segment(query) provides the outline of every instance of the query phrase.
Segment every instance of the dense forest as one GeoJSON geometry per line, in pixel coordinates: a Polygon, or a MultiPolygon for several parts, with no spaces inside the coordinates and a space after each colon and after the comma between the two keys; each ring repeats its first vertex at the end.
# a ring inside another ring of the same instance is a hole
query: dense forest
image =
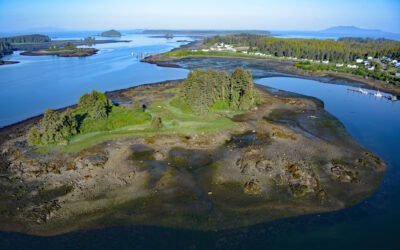
{"type": "Polygon", "coordinates": [[[358,58],[363,58],[370,56],[377,58],[384,56],[395,58],[400,58],[400,42],[386,39],[341,38],[337,41],[331,40],[303,39],[290,39],[270,37],[246,34],[240,35],[216,36],[205,39],[205,43],[211,45],[222,42],[228,44],[232,44],[238,46],[246,46],[250,47],[250,51],[259,52],[280,57],[295,57],[300,59],[323,60],[327,60],[335,62],[351,62],[358,58]]]}
{"type": "Polygon", "coordinates": [[[11,54],[12,52],[12,48],[10,43],[2,41],[0,41],[0,58],[5,55],[11,54]]]}
{"type": "Polygon", "coordinates": [[[45,35],[34,34],[32,35],[24,35],[9,37],[0,38],[0,42],[7,42],[12,44],[13,43],[33,43],[50,42],[51,40],[49,36],[45,35]]]}
{"type": "Polygon", "coordinates": [[[247,110],[254,106],[256,101],[255,91],[253,88],[253,81],[251,73],[242,68],[238,68],[229,76],[227,72],[212,70],[195,70],[190,72],[188,77],[184,82],[181,89],[181,93],[183,98],[191,107],[194,112],[199,113],[206,113],[215,105],[223,106],[233,110],[247,110]]]}

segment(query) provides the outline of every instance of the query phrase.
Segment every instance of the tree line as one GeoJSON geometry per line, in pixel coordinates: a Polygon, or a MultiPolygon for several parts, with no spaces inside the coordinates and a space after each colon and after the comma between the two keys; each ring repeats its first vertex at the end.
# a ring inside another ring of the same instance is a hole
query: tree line
{"type": "Polygon", "coordinates": [[[250,51],[259,52],[279,57],[295,57],[301,59],[320,60],[327,60],[335,62],[351,62],[358,58],[363,58],[370,56],[377,58],[385,56],[393,58],[400,58],[400,42],[387,39],[376,39],[342,38],[337,41],[333,40],[303,39],[291,39],[270,37],[247,34],[242,34],[238,35],[216,36],[205,39],[205,43],[210,45],[221,42],[238,46],[248,46],[250,51]]]}
{"type": "Polygon", "coordinates": [[[84,115],[75,115],[71,109],[68,109],[64,112],[59,112],[50,109],[46,111],[39,125],[31,128],[28,134],[28,143],[32,145],[66,144],[72,136],[78,134],[81,120],[86,119],[99,120],[106,119],[111,109],[111,104],[104,94],[93,90],[92,92],[81,96],[79,101],[78,108],[84,115]]]}
{"type": "Polygon", "coordinates": [[[50,42],[51,40],[49,36],[45,35],[34,34],[32,35],[24,35],[9,37],[0,38],[0,41],[11,43],[35,43],[50,42]]]}
{"type": "Polygon", "coordinates": [[[230,76],[226,71],[206,70],[195,70],[191,71],[183,83],[181,89],[182,98],[189,104],[194,112],[199,113],[207,113],[215,103],[223,104],[227,107],[233,110],[247,110],[254,106],[256,101],[255,95],[255,91],[253,88],[253,81],[251,73],[241,68],[237,68],[230,76]]]}
{"type": "Polygon", "coordinates": [[[0,42],[0,58],[6,55],[11,54],[12,54],[13,51],[12,48],[11,44],[7,42],[1,41],[0,42]]]}

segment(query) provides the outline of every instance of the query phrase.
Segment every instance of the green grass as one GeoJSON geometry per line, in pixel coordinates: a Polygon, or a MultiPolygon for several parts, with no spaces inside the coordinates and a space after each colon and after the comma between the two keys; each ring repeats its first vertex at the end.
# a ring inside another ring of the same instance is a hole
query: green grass
{"type": "Polygon", "coordinates": [[[84,119],[83,123],[81,124],[80,131],[82,133],[86,133],[98,131],[107,131],[116,129],[128,126],[134,124],[138,125],[143,124],[151,120],[151,114],[142,111],[142,109],[137,109],[132,107],[130,108],[125,108],[114,106],[109,114],[108,119],[102,120],[93,120],[89,118],[84,119]]]}
{"type": "MultiPolygon", "coordinates": [[[[56,145],[43,146],[38,148],[38,152],[61,151],[68,152],[79,151],[103,142],[117,139],[135,137],[148,137],[156,135],[170,134],[189,135],[213,132],[234,127],[236,124],[229,118],[239,112],[226,111],[222,114],[215,112],[210,112],[209,114],[200,116],[193,113],[188,105],[177,98],[174,98],[169,100],[160,102],[152,102],[146,112],[139,109],[130,108],[114,107],[107,120],[95,121],[88,118],[83,119],[81,127],[81,133],[71,138],[68,145],[64,146],[56,145]],[[157,130],[152,129],[150,125],[151,119],[156,116],[161,117],[163,122],[164,128],[157,130]]],[[[80,109],[75,110],[75,115],[82,115],[80,109]]]]}

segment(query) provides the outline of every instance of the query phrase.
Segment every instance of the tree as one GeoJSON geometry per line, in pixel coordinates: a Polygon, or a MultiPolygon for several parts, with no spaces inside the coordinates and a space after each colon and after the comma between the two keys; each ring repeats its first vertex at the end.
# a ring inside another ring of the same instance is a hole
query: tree
{"type": "Polygon", "coordinates": [[[41,142],[41,136],[39,131],[37,127],[32,127],[29,132],[27,140],[30,145],[39,145],[41,142]]]}
{"type": "Polygon", "coordinates": [[[55,144],[66,143],[72,136],[78,133],[78,124],[72,110],[69,109],[63,113],[58,112],[53,110],[47,110],[44,115],[44,116],[39,125],[39,129],[35,127],[30,130],[28,134],[28,140],[29,144],[33,145],[44,144],[42,145],[55,144]]]}
{"type": "Polygon", "coordinates": [[[231,89],[230,93],[231,95],[230,100],[230,104],[233,109],[238,110],[236,109],[243,110],[247,110],[253,106],[254,104],[253,81],[251,73],[247,71],[242,68],[237,68],[233,73],[231,77],[231,89]]]}
{"type": "Polygon", "coordinates": [[[245,71],[243,68],[238,68],[230,77],[225,71],[207,70],[195,70],[190,72],[188,78],[182,83],[181,93],[182,97],[191,107],[194,112],[199,113],[207,113],[212,106],[216,103],[220,106],[225,102],[232,110],[247,110],[252,107],[255,103],[254,99],[253,80],[250,72],[245,71]]]}
{"type": "Polygon", "coordinates": [[[82,111],[87,113],[91,118],[95,120],[108,118],[107,117],[109,112],[110,107],[110,103],[109,101],[103,93],[98,92],[94,90],[90,93],[85,94],[81,96],[79,102],[78,106],[82,111]]]}

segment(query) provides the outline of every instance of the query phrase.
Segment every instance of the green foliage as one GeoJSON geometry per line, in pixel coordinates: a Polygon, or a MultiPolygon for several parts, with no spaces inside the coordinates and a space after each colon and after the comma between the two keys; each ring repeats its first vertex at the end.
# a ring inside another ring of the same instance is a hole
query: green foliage
{"type": "Polygon", "coordinates": [[[155,130],[158,130],[162,128],[163,127],[162,118],[160,117],[154,117],[152,120],[151,124],[151,128],[155,130]]]}
{"type": "Polygon", "coordinates": [[[212,106],[210,110],[212,111],[229,110],[230,108],[229,103],[225,100],[217,100],[212,106]]]}
{"type": "Polygon", "coordinates": [[[216,108],[223,103],[227,103],[232,110],[247,110],[254,106],[255,102],[254,101],[253,80],[251,74],[240,67],[230,76],[225,71],[206,70],[195,70],[190,72],[188,77],[184,82],[182,86],[181,93],[182,97],[186,103],[188,103],[194,112],[202,114],[206,113],[215,105],[216,108]]]}
{"type": "Polygon", "coordinates": [[[237,110],[247,110],[254,106],[253,80],[250,72],[246,71],[242,68],[237,68],[233,73],[231,77],[230,99],[229,102],[232,109],[237,110]]]}
{"type": "Polygon", "coordinates": [[[353,61],[357,58],[363,58],[366,56],[378,57],[387,56],[393,58],[400,58],[400,42],[386,39],[369,39],[347,38],[342,38],[337,41],[331,40],[303,39],[289,39],[241,34],[243,35],[239,35],[217,36],[205,39],[205,43],[210,45],[222,42],[239,46],[249,46],[253,51],[257,51],[274,56],[283,57],[292,57],[309,59],[314,60],[328,60],[336,62],[349,62],[353,61]]]}
{"type": "MultiPolygon", "coordinates": [[[[90,119],[85,118],[82,122],[79,130],[82,133],[86,133],[100,131],[108,131],[124,127],[131,125],[136,125],[143,124],[151,120],[151,114],[142,111],[140,107],[134,108],[136,107],[127,108],[112,106],[112,107],[108,116],[107,119],[96,120],[90,119]]],[[[82,112],[80,109],[79,111],[81,114],[82,112]]]]}
{"type": "Polygon", "coordinates": [[[9,37],[0,38],[0,42],[17,43],[35,43],[50,42],[51,40],[49,36],[45,35],[34,34],[32,35],[24,35],[9,37]]]}
{"type": "Polygon", "coordinates": [[[41,142],[41,136],[39,131],[37,127],[32,127],[28,133],[28,137],[27,140],[30,145],[39,145],[41,142]]]}
{"type": "Polygon", "coordinates": [[[108,112],[110,108],[110,104],[108,99],[107,99],[103,93],[98,92],[94,90],[90,93],[85,94],[82,96],[80,98],[78,106],[82,111],[87,113],[92,120],[98,120],[107,118],[108,112]]]}
{"type": "Polygon", "coordinates": [[[12,48],[11,44],[5,41],[0,41],[0,58],[5,55],[12,54],[13,51],[12,48]]]}
{"type": "Polygon", "coordinates": [[[191,107],[184,99],[178,97],[176,98],[175,98],[170,101],[170,105],[174,107],[179,109],[180,110],[184,113],[189,114],[193,113],[193,111],[191,107]]]}
{"type": "Polygon", "coordinates": [[[70,109],[66,110],[63,114],[53,110],[47,110],[44,115],[43,119],[41,121],[39,127],[39,131],[36,127],[31,129],[28,135],[28,142],[33,145],[42,144],[46,145],[49,144],[53,144],[66,143],[69,139],[69,138],[78,133],[78,124],[75,117],[70,109]]]}
{"type": "Polygon", "coordinates": [[[391,74],[390,68],[388,66],[388,70],[384,71],[380,70],[382,66],[378,63],[373,63],[371,62],[370,66],[375,66],[375,70],[370,70],[366,69],[362,64],[358,69],[348,68],[346,66],[338,67],[334,64],[326,64],[306,62],[299,62],[295,64],[295,67],[305,70],[312,71],[331,71],[335,72],[346,73],[356,75],[363,77],[367,77],[382,81],[399,86],[400,86],[400,79],[394,75],[396,73],[391,74]]]}

